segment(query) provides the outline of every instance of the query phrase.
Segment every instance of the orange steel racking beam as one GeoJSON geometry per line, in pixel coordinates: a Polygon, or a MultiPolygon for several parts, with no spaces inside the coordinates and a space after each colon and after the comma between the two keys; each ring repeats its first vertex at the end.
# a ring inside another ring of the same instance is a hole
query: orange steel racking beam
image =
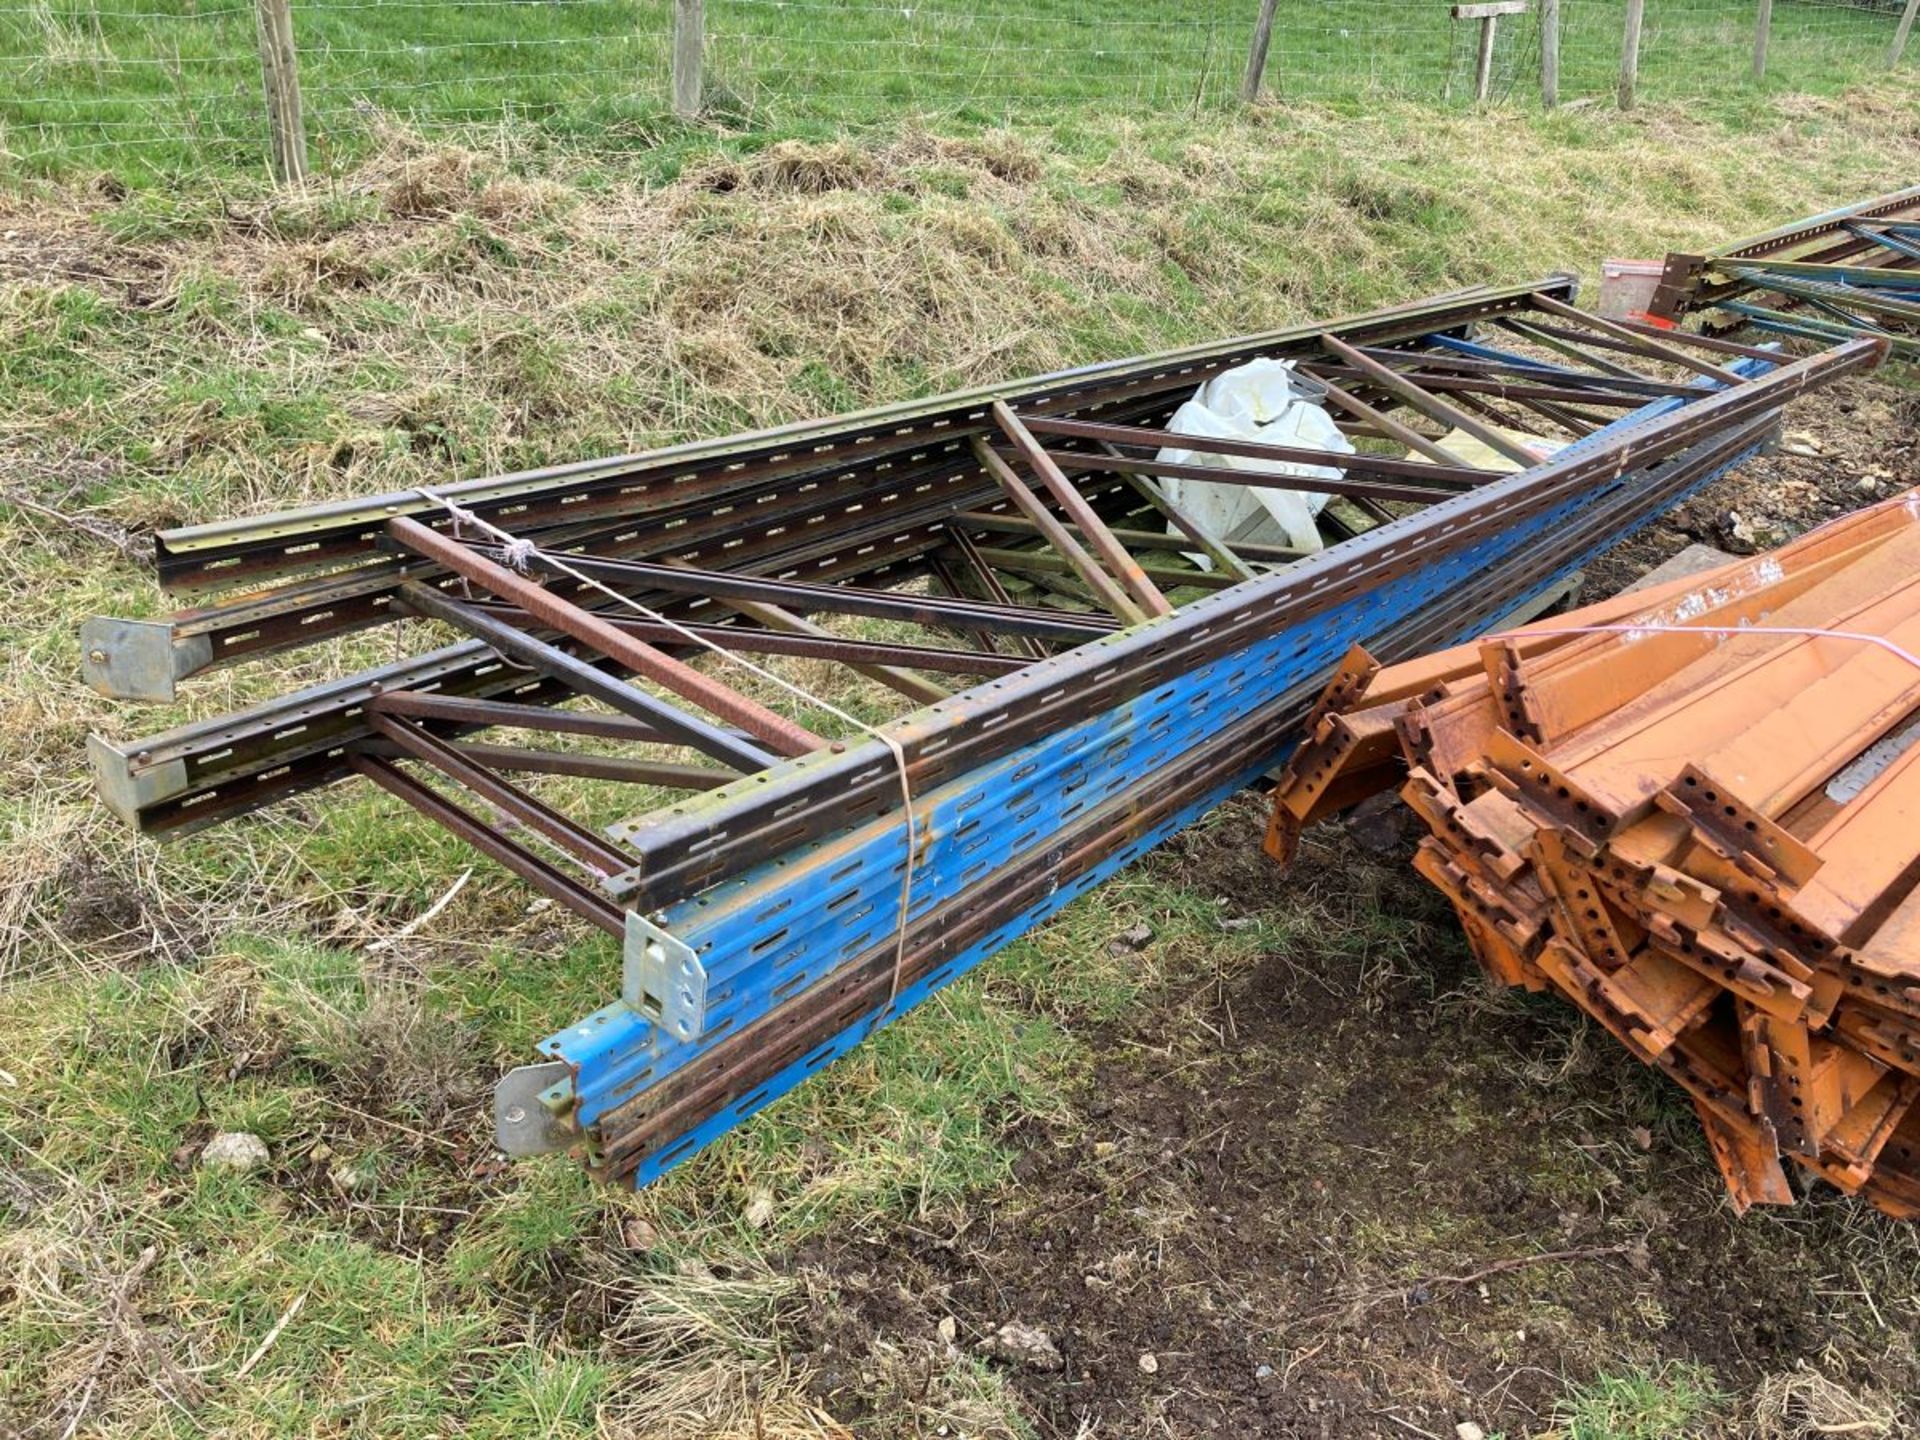
{"type": "Polygon", "coordinates": [[[1328,687],[1276,790],[1267,849],[1287,861],[1303,826],[1395,786],[1426,828],[1413,866],[1454,904],[1472,952],[1496,981],[1560,995],[1689,1092],[1735,1208],[1793,1201],[1785,1160],[1904,1219],[1920,1215],[1920,580],[1920,490],[1847,517],[1770,554],[1383,669],[1356,647],[1328,687]]]}

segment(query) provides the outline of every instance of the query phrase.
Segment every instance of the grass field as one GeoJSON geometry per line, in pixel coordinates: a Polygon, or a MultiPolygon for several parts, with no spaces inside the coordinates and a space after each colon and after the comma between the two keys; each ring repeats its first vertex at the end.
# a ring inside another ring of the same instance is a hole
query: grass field
{"type": "Polygon", "coordinates": [[[1625,1437],[1898,1433],[1900,1392],[1920,1377],[1920,1250],[1912,1235],[1832,1199],[1735,1224],[1677,1100],[1554,1008],[1491,998],[1472,983],[1448,921],[1397,864],[1331,851],[1283,886],[1255,853],[1256,810],[1230,806],[643,1195],[594,1189],[566,1162],[502,1166],[489,1151],[486,1087],[543,1032],[598,1000],[619,957],[432,828],[356,786],[161,849],[133,843],[91,802],[81,756],[89,729],[130,736],[387,655],[370,642],[209,676],[171,713],[104,702],[77,683],[79,621],[157,608],[138,538],[153,527],[659,444],[1237,332],[1736,234],[1909,181],[1920,107],[1885,80],[1828,97],[1776,93],[1718,111],[1468,115],[1404,103],[1165,114],[1080,113],[1011,130],[965,116],[822,141],[816,124],[634,130],[621,147],[547,126],[497,128],[483,151],[371,121],[328,185],[275,197],[251,179],[156,143],[138,188],[95,174],[11,174],[0,198],[0,879],[0,1432],[33,1435],[841,1437],[1200,1435],[1182,1335],[1134,1329],[1179,1295],[1227,1316],[1241,1381],[1264,1365],[1279,1389],[1250,1434],[1387,1435],[1466,1398],[1489,1433],[1625,1437]],[[1108,1410],[1087,1430],[1067,1399],[977,1354],[978,1335],[1007,1318],[1082,1329],[1108,1410]],[[1596,1266],[1545,1266],[1409,1314],[1400,1290],[1511,1254],[1579,1246],[1608,1252],[1596,1266]],[[247,1177],[198,1166],[198,1147],[228,1128],[262,1136],[272,1161],[247,1177]],[[1113,954],[1110,937],[1141,920],[1155,932],[1146,952],[1113,954]],[[1165,1351],[1153,1388],[1134,1352],[1165,1351]],[[408,923],[455,891],[431,927],[408,923]]]}
{"type": "MultiPolygon", "coordinates": [[[[1249,0],[1158,0],[1119,7],[1108,0],[1018,0],[983,7],[946,0],[902,7],[866,0],[716,0],[708,6],[708,102],[718,116],[737,125],[896,121],[904,113],[933,112],[986,124],[1082,108],[1173,113],[1226,105],[1237,92],[1256,6],[1249,0]]],[[[319,168],[353,164],[393,120],[485,144],[481,131],[505,117],[570,150],[644,154],[674,129],[665,116],[668,0],[487,0],[459,6],[426,0],[319,0],[294,6],[310,138],[319,168]]],[[[263,122],[252,6],[239,0],[14,0],[0,9],[0,153],[31,172],[101,168],[138,182],[160,171],[256,172],[261,167],[263,122]]],[[[1378,0],[1291,0],[1279,8],[1268,75],[1277,96],[1360,105],[1391,96],[1461,101],[1472,93],[1473,34],[1446,19],[1446,5],[1378,0]]],[[[1643,38],[1643,93],[1656,100],[1698,95],[1734,114],[1750,100],[1751,0],[1656,0],[1643,38]]],[[[1786,0],[1777,8],[1772,89],[1832,94],[1883,63],[1894,17],[1886,8],[1786,0]]],[[[1625,0],[1565,0],[1562,86],[1566,99],[1610,94],[1616,79],[1625,0]]],[[[1524,104],[1537,95],[1537,16],[1507,22],[1496,67],[1499,95],[1524,104]]]]}

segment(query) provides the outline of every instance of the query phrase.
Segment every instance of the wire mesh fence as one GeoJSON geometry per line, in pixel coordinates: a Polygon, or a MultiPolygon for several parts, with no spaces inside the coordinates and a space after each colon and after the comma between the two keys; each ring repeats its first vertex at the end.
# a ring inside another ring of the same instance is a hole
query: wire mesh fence
{"type": "MultiPolygon", "coordinates": [[[[292,7],[306,131],[318,165],[351,151],[387,118],[429,130],[527,120],[556,133],[618,134],[622,127],[657,123],[665,91],[669,10],[665,0],[315,0],[292,7]]],[[[0,5],[0,152],[30,163],[82,162],[105,151],[132,151],[158,169],[206,164],[261,166],[267,126],[254,3],[199,5],[192,0],[142,0],[118,9],[74,0],[0,5]]]]}
{"type": "MultiPolygon", "coordinates": [[[[706,113],[724,122],[755,125],[795,117],[857,123],[935,110],[1011,119],[1085,106],[1149,113],[1223,106],[1242,98],[1259,0],[708,0],[698,34],[706,113]]],[[[430,131],[511,123],[559,141],[601,146],[655,137],[670,113],[674,23],[702,7],[676,0],[292,0],[306,136],[318,169],[343,160],[392,120],[430,131]]],[[[273,0],[0,0],[0,156],[36,170],[124,162],[158,169],[261,166],[267,129],[255,6],[273,0]]],[[[1340,101],[1392,96],[1465,104],[1478,99],[1482,20],[1456,17],[1446,0],[1274,0],[1263,93],[1283,101],[1340,101]]],[[[1651,100],[1741,92],[1751,79],[1759,0],[1646,0],[1639,66],[1642,96],[1651,100]]],[[[1829,91],[1886,64],[1906,0],[1774,0],[1767,84],[1829,91]]],[[[1618,79],[1629,0],[1557,0],[1561,100],[1611,95],[1618,79]]],[[[1496,23],[1486,58],[1488,99],[1533,103],[1539,96],[1545,0],[1535,0],[1496,23]]]]}
{"type": "MultiPolygon", "coordinates": [[[[898,0],[711,0],[709,64],[718,83],[751,107],[824,113],[867,112],[875,106],[1029,108],[1055,102],[1194,107],[1230,101],[1241,94],[1259,0],[1182,0],[1178,3],[1117,4],[1106,0],[898,0]]],[[[1266,70],[1267,93],[1284,96],[1385,91],[1440,97],[1471,83],[1476,39],[1472,28],[1451,21],[1448,5],[1388,0],[1279,0],[1266,70]]],[[[1509,84],[1531,66],[1519,25],[1498,31],[1501,76],[1509,84]]]]}

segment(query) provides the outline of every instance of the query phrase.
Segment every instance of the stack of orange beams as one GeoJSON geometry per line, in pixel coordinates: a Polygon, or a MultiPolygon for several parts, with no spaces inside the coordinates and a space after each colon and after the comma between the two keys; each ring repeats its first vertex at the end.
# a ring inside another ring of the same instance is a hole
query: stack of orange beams
{"type": "Polygon", "coordinates": [[[1356,648],[1324,694],[1277,791],[1267,851],[1286,864],[1305,825],[1395,786],[1428,828],[1414,866],[1453,902],[1478,961],[1498,981],[1564,996],[1689,1093],[1737,1208],[1793,1202],[1785,1158],[1903,1219],[1920,1213],[1920,797],[1920,697],[1920,490],[1836,521],[1778,551],[1385,669],[1356,648]]]}

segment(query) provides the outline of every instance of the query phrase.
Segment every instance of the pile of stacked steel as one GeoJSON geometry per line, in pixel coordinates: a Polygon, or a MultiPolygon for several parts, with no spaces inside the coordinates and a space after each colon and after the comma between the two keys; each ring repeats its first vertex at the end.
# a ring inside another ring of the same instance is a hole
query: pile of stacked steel
{"type": "Polygon", "coordinates": [[[1826,342],[1861,334],[1883,337],[1904,360],[1920,360],[1920,186],[1786,224],[1762,235],[1735,240],[1704,254],[1670,254],[1651,306],[1653,315],[1672,320],[1700,310],[1710,331],[1741,329],[1826,342]]]}
{"type": "Polygon", "coordinates": [[[1415,867],[1454,904],[1476,957],[1497,981],[1564,996],[1689,1093],[1737,1207],[1792,1202],[1783,1157],[1904,1219],[1920,1215],[1920,793],[1920,490],[1835,522],[1775,552],[1383,670],[1356,649],[1326,692],[1277,792],[1268,851],[1290,861],[1305,824],[1395,786],[1426,826],[1415,867]]]}
{"type": "Polygon", "coordinates": [[[686,1157],[1279,761],[1328,671],[1356,641],[1394,658],[1470,636],[1553,593],[1568,573],[1762,444],[1792,399],[1880,362],[1885,342],[1857,339],[1808,357],[1604,320],[1576,309],[1571,280],[1549,277],[852,415],[585,464],[201,524],[157,536],[159,581],[193,605],[166,618],[93,620],[80,645],[88,682],[121,699],[171,699],[196,676],[386,626],[403,658],[151,737],[94,736],[94,774],[107,804],[147,835],[179,836],[357,775],[373,782],[622,942],[599,1008],[557,1030],[496,1092],[499,1143],[512,1152],[569,1147],[602,1174],[647,1180],[686,1157]]]}

